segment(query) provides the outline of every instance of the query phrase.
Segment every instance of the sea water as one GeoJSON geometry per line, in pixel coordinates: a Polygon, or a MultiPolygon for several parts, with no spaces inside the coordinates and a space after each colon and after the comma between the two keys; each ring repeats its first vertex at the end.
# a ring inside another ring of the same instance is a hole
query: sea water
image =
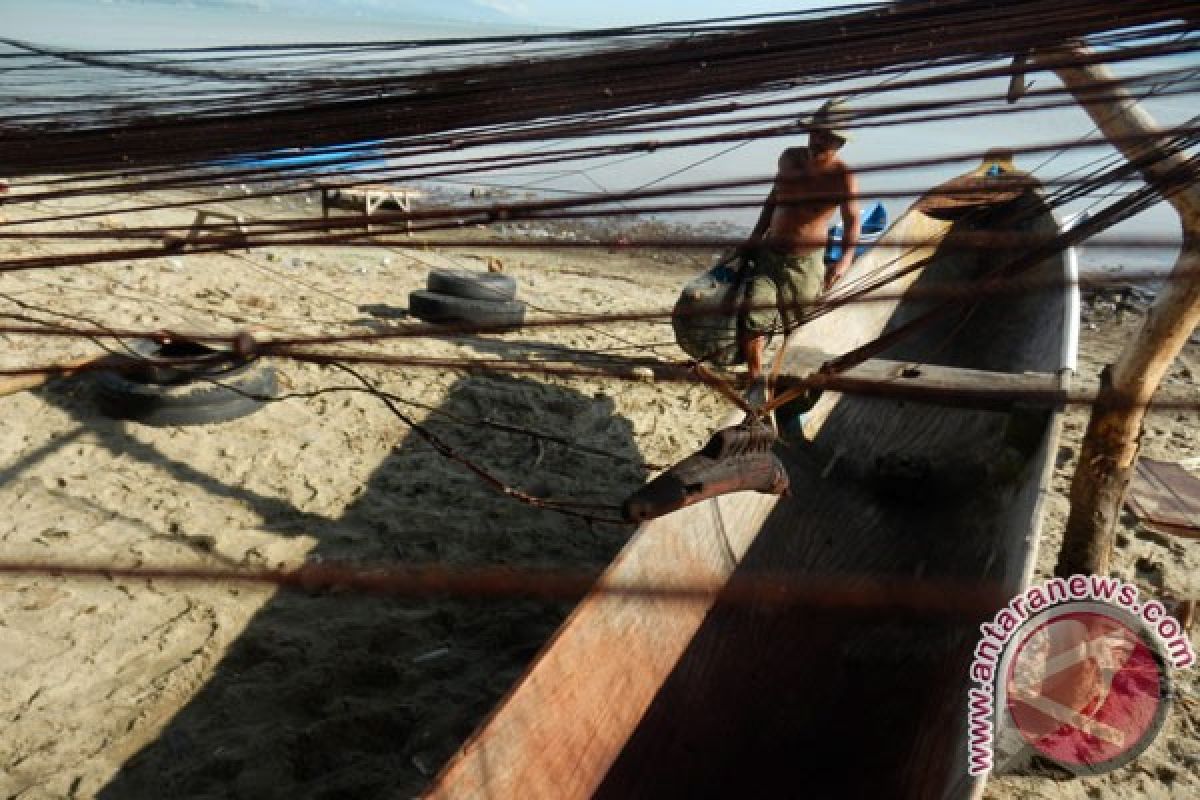
{"type": "MultiPolygon", "coordinates": [[[[216,45],[433,39],[514,33],[521,29],[495,21],[452,20],[382,12],[377,5],[345,2],[297,3],[288,14],[230,0],[198,0],[188,4],[130,0],[103,2],[76,0],[6,1],[0,4],[0,26],[8,37],[63,48],[99,49],[203,47],[216,45]]],[[[665,221],[693,225],[721,223],[744,232],[755,222],[781,149],[805,142],[801,134],[678,148],[661,147],[652,153],[619,153],[598,159],[426,178],[431,183],[458,189],[477,187],[533,198],[683,187],[685,194],[666,200],[710,204],[718,208],[666,215],[665,221]],[[756,185],[711,191],[690,188],[701,184],[756,179],[756,185]]],[[[1020,103],[1000,113],[937,121],[915,116],[903,124],[861,129],[842,154],[858,172],[862,195],[883,202],[893,220],[923,191],[976,165],[979,154],[992,148],[1025,148],[1100,138],[1087,114],[1072,104],[1055,110],[1028,111],[1020,103]],[[920,161],[956,156],[960,157],[937,165],[920,161]]],[[[1178,222],[1172,209],[1162,203],[1108,231],[1081,251],[1084,270],[1166,271],[1173,265],[1178,249],[1178,222]],[[1120,248],[1104,242],[1132,238],[1167,239],[1163,248],[1120,248]]],[[[779,99],[837,90],[857,108],[1005,93],[1008,80],[998,79],[881,93],[878,79],[835,84],[815,83],[773,94],[779,99]]],[[[0,76],[0,94],[11,109],[39,93],[61,96],[66,104],[105,85],[129,91],[154,85],[156,77],[99,69],[71,71],[73,89],[60,83],[63,70],[31,78],[16,72],[0,76]]],[[[1103,143],[1093,147],[1018,155],[1016,166],[1032,171],[1051,186],[1114,152],[1103,143]]],[[[1184,124],[1190,117],[1190,96],[1151,98],[1142,104],[1163,127],[1184,124]]],[[[471,156],[545,152],[580,145],[576,139],[472,150],[471,156]]],[[[1198,65],[1194,54],[1114,66],[1118,75],[1198,65]]],[[[768,110],[802,119],[819,103],[800,100],[768,110]]],[[[1061,215],[1101,208],[1113,198],[1086,198],[1064,206],[1061,215]]],[[[434,171],[427,159],[396,159],[392,165],[420,174],[434,171]]],[[[1035,90],[1059,87],[1057,78],[1045,72],[1030,75],[1035,90]]],[[[629,143],[630,137],[599,137],[587,140],[588,145],[629,143]]],[[[750,127],[742,123],[696,133],[745,131],[750,127]]],[[[331,74],[339,67],[337,57],[329,58],[331,74]]],[[[916,71],[903,79],[930,74],[916,71]]],[[[637,202],[622,206],[636,212],[637,202]]]]}

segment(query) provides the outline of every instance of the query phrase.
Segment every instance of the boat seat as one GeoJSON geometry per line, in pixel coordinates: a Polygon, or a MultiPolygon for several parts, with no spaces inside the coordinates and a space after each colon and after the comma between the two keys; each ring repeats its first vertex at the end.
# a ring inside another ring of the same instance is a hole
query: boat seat
{"type": "Polygon", "coordinates": [[[821,373],[821,367],[838,356],[812,348],[794,347],[785,352],[777,382],[778,392],[793,386],[806,384],[815,389],[898,398],[933,405],[1005,411],[1017,407],[1058,408],[1065,402],[1067,395],[1059,375],[1037,372],[1009,373],[882,359],[870,359],[838,373],[821,373]]]}

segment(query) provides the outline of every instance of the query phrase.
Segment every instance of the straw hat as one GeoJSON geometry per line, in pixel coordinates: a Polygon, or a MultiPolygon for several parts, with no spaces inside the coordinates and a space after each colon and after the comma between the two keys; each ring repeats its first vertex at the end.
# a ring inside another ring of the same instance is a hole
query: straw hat
{"type": "Polygon", "coordinates": [[[844,100],[838,99],[832,99],[825,102],[814,115],[810,124],[810,130],[820,130],[845,141],[851,140],[854,136],[844,126],[852,119],[853,115],[844,100]]]}

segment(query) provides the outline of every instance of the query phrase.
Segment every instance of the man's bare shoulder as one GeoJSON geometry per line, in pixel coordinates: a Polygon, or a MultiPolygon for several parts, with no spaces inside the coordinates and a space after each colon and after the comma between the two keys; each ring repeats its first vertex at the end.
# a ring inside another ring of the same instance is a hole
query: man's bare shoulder
{"type": "Polygon", "coordinates": [[[836,176],[844,185],[849,186],[856,182],[856,176],[853,168],[840,158],[836,158],[830,168],[830,173],[836,176]]]}

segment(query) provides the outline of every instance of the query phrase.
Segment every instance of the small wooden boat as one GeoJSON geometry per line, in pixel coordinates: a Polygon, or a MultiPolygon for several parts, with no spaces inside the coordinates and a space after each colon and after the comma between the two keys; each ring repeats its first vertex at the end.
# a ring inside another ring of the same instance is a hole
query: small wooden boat
{"type": "MultiPolygon", "coordinates": [[[[935,401],[826,392],[804,418],[808,444],[776,449],[792,484],[787,497],[745,492],[710,499],[643,525],[506,698],[433,782],[429,795],[440,798],[716,797],[743,796],[954,798],[978,795],[982,784],[966,774],[968,669],[981,624],[1028,581],[1034,564],[1046,484],[1053,469],[1060,416],[1055,407],[1017,406],[1000,398],[968,408],[951,397],[935,401]]],[[[845,353],[909,322],[941,302],[921,290],[975,281],[1025,254],[1017,244],[988,249],[955,245],[972,232],[1015,232],[1053,236],[1060,228],[1033,180],[999,160],[922,197],[851,270],[848,281],[892,275],[876,302],[849,304],[806,325],[788,340],[788,353],[845,353]]],[[[1036,373],[1062,387],[1072,372],[1078,314],[1072,251],[1042,257],[1030,273],[1057,285],[1051,290],[986,296],[930,323],[878,356],[902,365],[935,365],[956,374],[1036,373]]]]}

